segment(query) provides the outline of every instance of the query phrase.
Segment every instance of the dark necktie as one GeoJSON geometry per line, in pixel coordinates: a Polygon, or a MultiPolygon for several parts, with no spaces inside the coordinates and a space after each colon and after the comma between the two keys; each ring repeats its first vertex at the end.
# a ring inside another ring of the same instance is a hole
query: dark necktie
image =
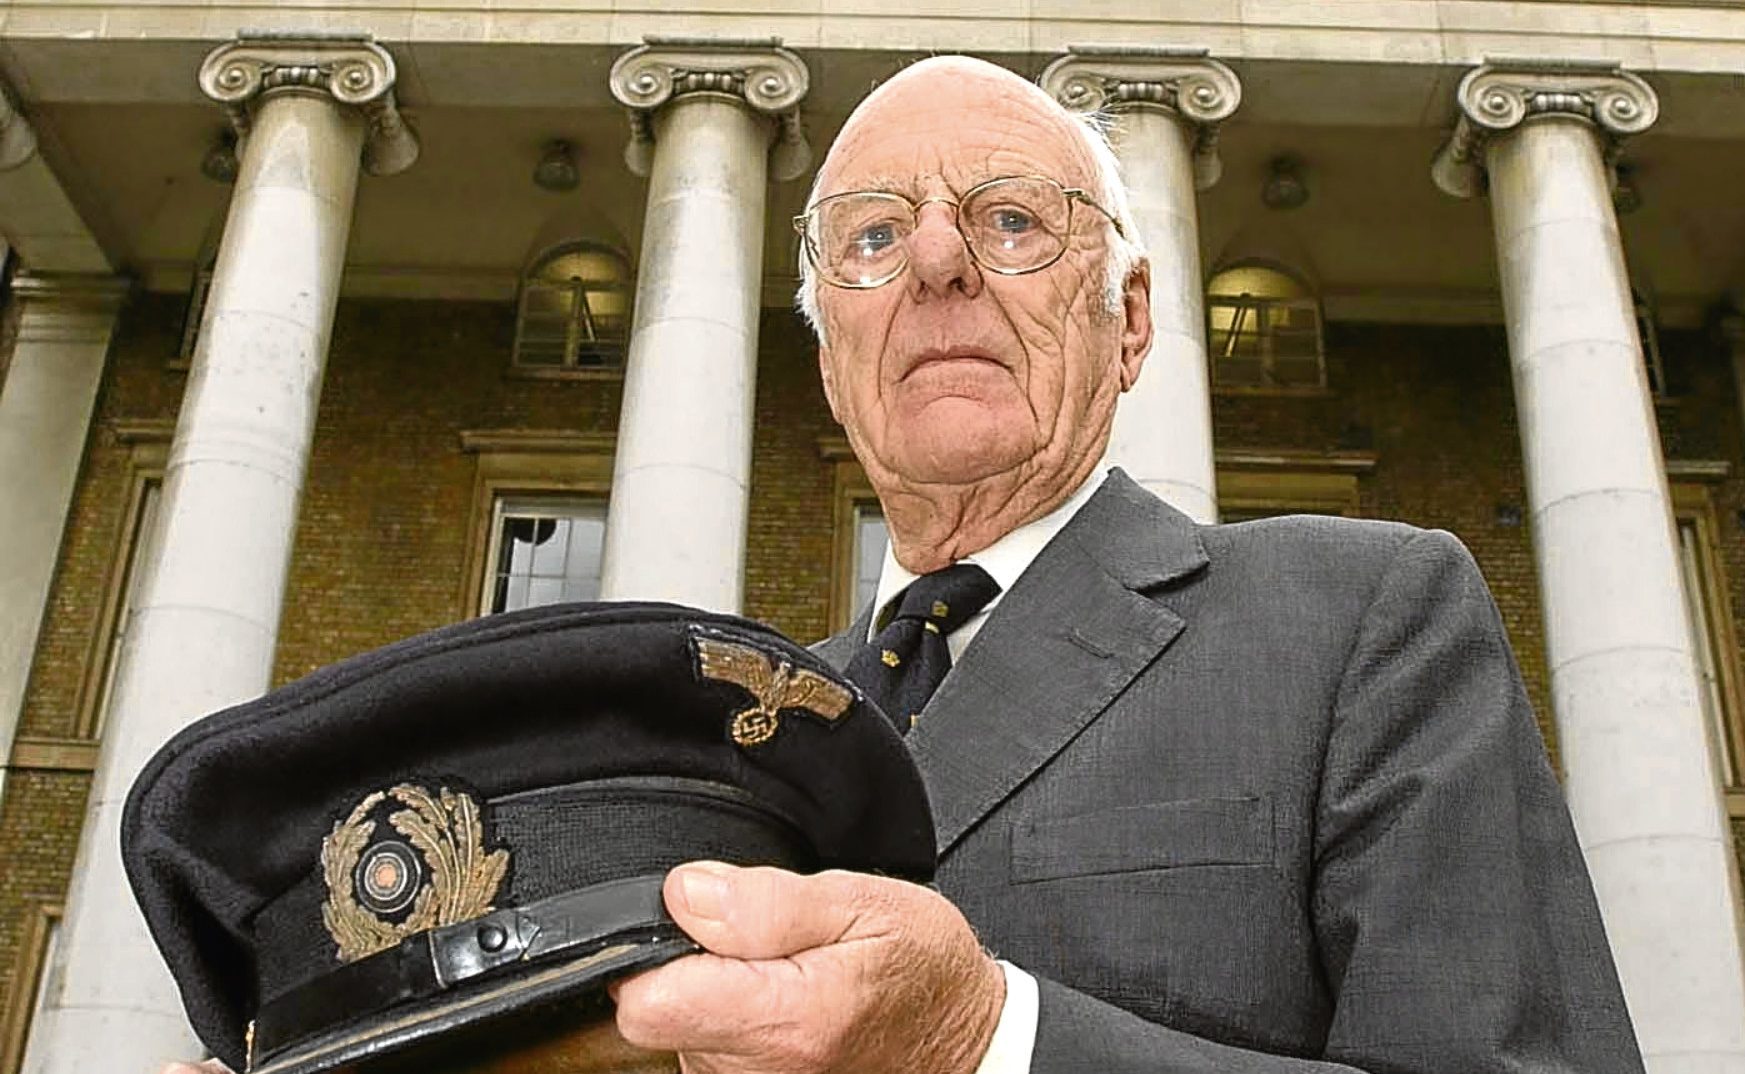
{"type": "Polygon", "coordinates": [[[892,720],[906,734],[952,665],[946,636],[972,618],[992,600],[1001,587],[984,569],[971,563],[961,563],[918,578],[899,594],[895,616],[852,658],[845,672],[892,720]]]}

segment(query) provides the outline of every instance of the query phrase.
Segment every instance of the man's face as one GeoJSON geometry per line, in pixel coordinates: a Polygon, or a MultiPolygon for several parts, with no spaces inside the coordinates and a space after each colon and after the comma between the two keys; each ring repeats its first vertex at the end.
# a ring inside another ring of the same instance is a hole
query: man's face
{"type": "MultiPolygon", "coordinates": [[[[1146,303],[1144,271],[1133,273],[1124,290],[1124,310],[1109,311],[1105,291],[1112,227],[1096,209],[1077,205],[1066,252],[1053,266],[1026,275],[1004,276],[977,266],[956,227],[954,206],[936,201],[922,206],[906,271],[875,290],[851,290],[817,284],[824,339],[820,360],[826,395],[876,484],[967,484],[1005,473],[1029,481],[1076,473],[1104,448],[1116,398],[1136,374],[1149,338],[1149,318],[1131,308],[1146,303]]],[[[1000,176],[1042,176],[1098,194],[1095,163],[1071,119],[1048,108],[1017,78],[972,60],[934,60],[895,80],[851,118],[826,161],[818,195],[870,189],[954,202],[975,185],[1000,176]]]]}

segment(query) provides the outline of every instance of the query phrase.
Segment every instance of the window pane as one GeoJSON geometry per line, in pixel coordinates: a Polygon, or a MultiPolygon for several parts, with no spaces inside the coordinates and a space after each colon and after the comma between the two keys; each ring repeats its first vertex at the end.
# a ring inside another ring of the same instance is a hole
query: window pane
{"type": "Polygon", "coordinates": [[[551,287],[528,284],[524,296],[524,316],[530,319],[554,319],[561,323],[571,315],[575,306],[575,295],[570,287],[551,287]]]}
{"type": "Polygon", "coordinates": [[[888,541],[888,533],[881,509],[877,503],[856,505],[854,538],[855,590],[854,609],[859,610],[874,599],[888,541]]]}
{"type": "Polygon", "coordinates": [[[562,577],[543,577],[537,575],[528,580],[528,587],[524,606],[529,607],[544,606],[561,602],[564,598],[564,586],[562,577]]]}
{"type": "Polygon", "coordinates": [[[93,729],[94,737],[101,737],[102,730],[106,725],[121,654],[129,633],[132,613],[137,604],[146,563],[155,555],[155,534],[161,496],[161,477],[147,479],[141,489],[138,508],[124,569],[121,604],[117,609],[106,657],[103,683],[96,707],[96,725],[93,729]]]}
{"type": "Polygon", "coordinates": [[[491,598],[488,606],[492,613],[568,601],[597,599],[600,588],[600,560],[604,537],[605,503],[601,500],[555,496],[551,497],[516,497],[502,502],[499,511],[500,521],[498,568],[488,585],[491,598]]]}
{"type": "Polygon", "coordinates": [[[564,574],[569,524],[565,519],[542,518],[537,521],[531,565],[531,571],[535,576],[550,577],[560,577],[564,574]]]}
{"type": "Polygon", "coordinates": [[[524,575],[531,572],[536,520],[531,518],[518,518],[506,516],[504,520],[503,549],[502,564],[499,569],[504,575],[524,575]]]}

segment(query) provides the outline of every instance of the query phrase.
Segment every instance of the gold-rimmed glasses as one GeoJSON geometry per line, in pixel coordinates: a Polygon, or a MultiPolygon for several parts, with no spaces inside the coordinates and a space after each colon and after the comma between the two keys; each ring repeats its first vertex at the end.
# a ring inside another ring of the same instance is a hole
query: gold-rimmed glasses
{"type": "Polygon", "coordinates": [[[1070,242],[1074,206],[1082,202],[1102,214],[1124,235],[1119,220],[1082,189],[1066,187],[1053,179],[1037,176],[1006,176],[979,183],[957,199],[930,197],[917,202],[897,193],[881,191],[852,191],[824,197],[793,220],[810,264],[823,280],[835,286],[854,289],[875,288],[897,277],[909,263],[909,243],[917,228],[920,209],[933,202],[955,206],[955,223],[973,260],[982,268],[1003,275],[1020,275],[1045,269],[1060,259],[1070,242]]]}

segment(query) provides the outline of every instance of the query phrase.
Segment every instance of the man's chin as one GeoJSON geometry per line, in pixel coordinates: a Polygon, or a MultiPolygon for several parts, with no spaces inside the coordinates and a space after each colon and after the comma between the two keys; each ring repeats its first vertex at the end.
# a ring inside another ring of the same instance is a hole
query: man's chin
{"type": "Polygon", "coordinates": [[[1031,455],[1032,444],[1019,442],[1006,430],[977,429],[972,423],[908,431],[889,458],[890,468],[907,483],[938,485],[971,485],[1013,470],[1031,455]]]}

